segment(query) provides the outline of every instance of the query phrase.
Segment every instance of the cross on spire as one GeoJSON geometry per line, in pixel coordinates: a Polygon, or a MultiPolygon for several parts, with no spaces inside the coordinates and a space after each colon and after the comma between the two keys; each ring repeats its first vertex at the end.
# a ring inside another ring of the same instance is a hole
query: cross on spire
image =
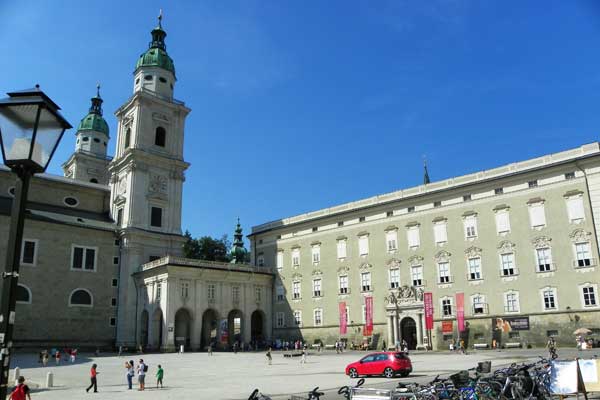
{"type": "Polygon", "coordinates": [[[430,182],[430,178],[428,173],[427,162],[426,158],[427,157],[423,156],[424,175],[424,184],[429,184],[430,182]]]}

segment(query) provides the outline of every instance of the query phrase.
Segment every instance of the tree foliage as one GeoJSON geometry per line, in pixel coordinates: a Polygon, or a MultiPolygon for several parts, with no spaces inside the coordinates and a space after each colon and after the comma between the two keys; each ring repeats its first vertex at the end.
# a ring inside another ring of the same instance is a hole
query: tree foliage
{"type": "Polygon", "coordinates": [[[183,250],[185,258],[200,259],[210,261],[214,261],[229,262],[231,259],[228,251],[231,246],[231,243],[226,235],[223,235],[219,240],[209,236],[203,236],[199,238],[193,238],[189,231],[185,232],[186,241],[183,246],[183,250]]]}

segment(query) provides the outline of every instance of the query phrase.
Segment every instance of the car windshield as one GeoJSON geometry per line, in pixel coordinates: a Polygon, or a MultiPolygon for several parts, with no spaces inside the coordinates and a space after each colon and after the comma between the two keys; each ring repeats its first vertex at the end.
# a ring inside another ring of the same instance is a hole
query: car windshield
{"type": "Polygon", "coordinates": [[[395,358],[400,359],[404,359],[409,358],[403,353],[396,353],[394,354],[395,358]]]}

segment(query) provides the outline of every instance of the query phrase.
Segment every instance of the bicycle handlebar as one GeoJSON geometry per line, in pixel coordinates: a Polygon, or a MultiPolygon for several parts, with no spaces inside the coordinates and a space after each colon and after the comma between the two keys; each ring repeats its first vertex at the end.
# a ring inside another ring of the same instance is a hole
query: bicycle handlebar
{"type": "Polygon", "coordinates": [[[257,389],[256,387],[248,399],[249,400],[257,400],[257,395],[259,391],[258,387],[257,389]]]}

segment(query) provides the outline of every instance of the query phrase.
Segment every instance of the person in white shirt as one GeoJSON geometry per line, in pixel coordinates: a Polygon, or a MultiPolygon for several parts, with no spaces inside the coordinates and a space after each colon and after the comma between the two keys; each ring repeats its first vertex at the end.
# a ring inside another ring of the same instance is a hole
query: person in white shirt
{"type": "Polygon", "coordinates": [[[143,360],[144,359],[140,359],[138,364],[137,371],[138,373],[139,391],[143,391],[145,388],[145,376],[147,369],[147,367],[143,360]]]}

